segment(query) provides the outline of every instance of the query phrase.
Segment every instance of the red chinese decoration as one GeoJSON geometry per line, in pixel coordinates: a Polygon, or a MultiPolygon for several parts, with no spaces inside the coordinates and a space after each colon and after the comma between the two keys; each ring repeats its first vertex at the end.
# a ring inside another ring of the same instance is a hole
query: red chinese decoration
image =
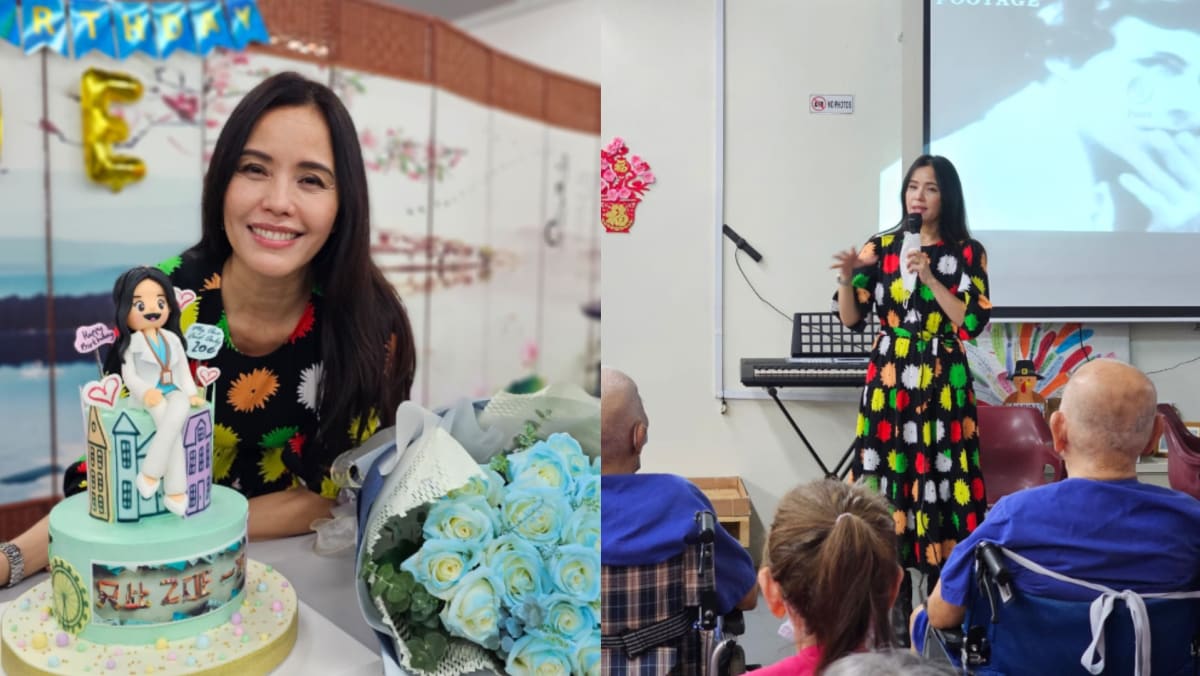
{"type": "Polygon", "coordinates": [[[627,156],[629,150],[622,138],[616,136],[601,152],[601,220],[607,232],[628,232],[634,223],[637,207],[649,186],[656,180],[648,164],[637,155],[627,156]]]}

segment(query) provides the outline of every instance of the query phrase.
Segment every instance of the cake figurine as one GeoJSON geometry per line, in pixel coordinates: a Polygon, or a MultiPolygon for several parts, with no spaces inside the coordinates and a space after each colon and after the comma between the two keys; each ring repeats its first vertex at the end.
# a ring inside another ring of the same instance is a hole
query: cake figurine
{"type": "Polygon", "coordinates": [[[199,394],[189,368],[179,328],[179,311],[174,288],[169,278],[157,268],[142,266],[130,269],[117,278],[113,291],[117,326],[122,328],[106,359],[105,370],[110,373],[120,372],[133,401],[144,406],[154,420],[156,431],[134,483],[143,499],[153,498],[162,482],[164,493],[163,506],[181,517],[188,513],[187,476],[183,436],[191,407],[202,407],[206,402],[199,394]]]}

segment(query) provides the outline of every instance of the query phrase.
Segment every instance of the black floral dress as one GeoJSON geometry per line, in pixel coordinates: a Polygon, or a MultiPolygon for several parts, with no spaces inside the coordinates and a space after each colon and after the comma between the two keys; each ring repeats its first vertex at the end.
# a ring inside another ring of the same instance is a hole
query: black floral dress
{"type": "MultiPolygon", "coordinates": [[[[326,320],[321,295],[314,292],[304,313],[286,343],[267,356],[253,357],[242,354],[230,339],[221,292],[221,262],[209,261],[193,254],[166,260],[157,266],[169,275],[178,292],[193,291],[196,298],[181,308],[181,331],[185,332],[196,322],[220,327],[225,334],[224,345],[210,361],[190,361],[194,375],[199,368],[218,368],[220,377],[206,389],[206,398],[214,404],[213,481],[237,489],[249,498],[301,484],[329,499],[336,497],[338,490],[329,473],[334,458],[374,433],[380,424],[377,416],[369,414],[360,431],[357,417],[343,435],[337,435],[326,444],[316,444],[318,391],[323,371],[320,346],[320,322],[326,320]]],[[[64,493],[68,496],[86,489],[86,467],[82,460],[69,467],[64,478],[64,493]]]]}
{"type": "MultiPolygon", "coordinates": [[[[873,253],[879,258],[875,263],[856,267],[852,281],[861,318],[873,308],[879,320],[857,421],[852,479],[883,494],[891,501],[902,565],[935,575],[955,545],[980,524],[986,509],[985,490],[979,464],[975,395],[963,342],[981,333],[990,316],[985,249],[974,240],[921,247],[937,280],[967,305],[962,326],[953,326],[928,287],[919,281],[911,295],[901,281],[901,238],[891,233],[872,236],[860,253],[860,261],[873,253]]],[[[860,320],[856,330],[865,330],[866,320],[860,320]]]]}

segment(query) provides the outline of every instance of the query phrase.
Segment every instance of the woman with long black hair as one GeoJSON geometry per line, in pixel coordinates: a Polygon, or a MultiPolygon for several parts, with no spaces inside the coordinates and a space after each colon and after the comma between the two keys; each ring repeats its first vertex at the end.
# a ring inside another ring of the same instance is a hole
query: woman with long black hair
{"type": "MultiPolygon", "coordinates": [[[[872,236],[861,249],[837,253],[832,268],[838,270],[837,313],[844,325],[862,331],[872,308],[880,323],[873,347],[857,422],[851,478],[884,495],[892,504],[901,565],[925,572],[930,588],[953,547],[980,524],[986,508],[985,490],[979,465],[975,398],[964,342],[979,334],[990,319],[986,252],[981,244],[969,235],[961,183],[953,165],[945,157],[924,155],[915,160],[906,173],[900,194],[905,223],[911,215],[920,215],[919,247],[903,247],[903,226],[872,236]],[[905,272],[915,276],[915,283],[905,284],[905,272]]],[[[909,601],[901,591],[901,606],[909,601]]]]}
{"type": "MultiPolygon", "coordinates": [[[[220,327],[224,344],[216,355],[196,366],[220,369],[214,395],[213,478],[249,497],[248,532],[252,540],[306,533],[314,520],[330,515],[338,489],[329,474],[334,458],[369,437],[378,427],[392,424],[397,406],[409,397],[415,370],[415,349],[410,322],[399,297],[370,258],[367,180],[357,133],[348,111],[330,88],[293,73],[280,73],[261,82],[240,101],[221,131],[204,180],[201,241],[181,255],[158,264],[176,288],[194,291],[197,296],[179,312],[183,333],[195,322],[220,327]]],[[[46,518],[14,540],[15,557],[0,557],[0,584],[19,581],[21,570],[38,570],[46,565],[48,534],[46,518]]],[[[68,495],[84,490],[86,477],[80,462],[67,471],[64,489],[68,495]]]]}

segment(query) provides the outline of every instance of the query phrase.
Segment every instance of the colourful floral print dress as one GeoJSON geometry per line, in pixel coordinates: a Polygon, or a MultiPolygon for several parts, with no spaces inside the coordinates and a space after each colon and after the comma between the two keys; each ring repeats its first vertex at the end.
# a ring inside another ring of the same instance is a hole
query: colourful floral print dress
{"type": "MultiPolygon", "coordinates": [[[[218,380],[207,388],[206,398],[214,402],[213,481],[232,487],[249,497],[286,489],[299,483],[329,499],[337,496],[337,489],[328,472],[335,457],[354,446],[352,432],[358,420],[351,421],[351,428],[324,445],[315,443],[318,387],[322,376],[319,323],[325,319],[321,295],[314,292],[306,309],[287,342],[269,355],[253,357],[242,354],[230,340],[221,293],[221,264],[190,256],[170,259],[157,266],[170,276],[178,291],[195,291],[196,298],[181,309],[181,330],[185,333],[196,322],[218,326],[225,332],[224,345],[212,360],[191,363],[196,367],[215,367],[221,371],[218,380]]],[[[63,485],[67,496],[85,489],[86,469],[81,461],[68,468],[63,485]]],[[[371,415],[362,427],[362,440],[374,433],[380,421],[371,415]]]]}
{"type": "MultiPolygon", "coordinates": [[[[885,495],[891,501],[902,565],[935,574],[956,544],[980,524],[986,508],[985,490],[979,465],[975,397],[963,342],[981,333],[990,316],[985,250],[975,239],[957,243],[940,242],[922,248],[938,281],[967,304],[962,326],[953,326],[929,288],[919,281],[912,295],[905,289],[901,276],[901,238],[889,233],[871,237],[860,253],[860,260],[872,252],[878,256],[876,263],[855,268],[852,282],[860,315],[866,318],[873,305],[880,327],[873,346],[857,422],[852,478],[885,495]]],[[[867,328],[863,319],[855,329],[867,328]]]]}

